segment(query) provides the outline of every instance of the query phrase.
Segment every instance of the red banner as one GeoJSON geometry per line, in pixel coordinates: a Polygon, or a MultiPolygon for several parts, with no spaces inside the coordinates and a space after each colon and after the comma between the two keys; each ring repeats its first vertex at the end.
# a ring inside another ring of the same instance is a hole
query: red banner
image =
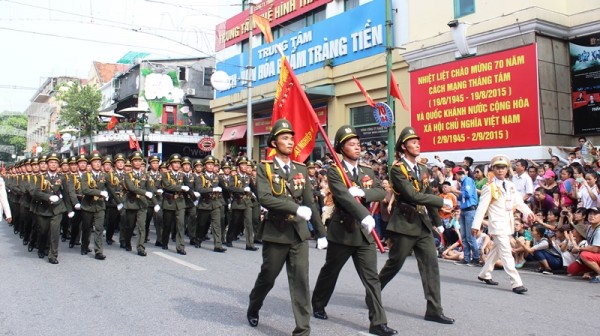
{"type": "MultiPolygon", "coordinates": [[[[265,0],[256,5],[253,12],[258,15],[263,17],[269,21],[271,27],[275,27],[294,18],[326,4],[333,0],[265,0]]],[[[220,24],[216,28],[215,51],[219,51],[225,48],[240,42],[248,38],[249,26],[249,8],[220,24]]],[[[253,33],[254,35],[258,34],[260,31],[255,23],[253,33]]],[[[283,35],[290,33],[286,31],[283,35]]]]}
{"type": "Polygon", "coordinates": [[[421,148],[423,152],[436,151],[540,145],[539,98],[536,44],[526,46],[452,62],[411,72],[411,123],[421,138],[421,148]]]}
{"type": "MultiPolygon", "coordinates": [[[[253,128],[253,134],[257,136],[258,135],[262,135],[269,134],[271,130],[271,124],[272,116],[267,118],[260,118],[254,119],[253,128]]],[[[323,106],[315,109],[314,110],[322,126],[327,125],[327,106],[323,106]]]]}

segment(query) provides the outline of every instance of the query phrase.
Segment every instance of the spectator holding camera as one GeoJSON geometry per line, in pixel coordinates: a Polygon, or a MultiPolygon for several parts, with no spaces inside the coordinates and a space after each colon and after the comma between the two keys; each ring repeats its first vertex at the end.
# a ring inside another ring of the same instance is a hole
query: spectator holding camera
{"type": "Polygon", "coordinates": [[[598,176],[595,172],[586,172],[584,176],[585,182],[581,183],[581,185],[577,191],[577,195],[580,200],[578,206],[588,209],[597,206],[599,193],[597,184],[598,176]]]}

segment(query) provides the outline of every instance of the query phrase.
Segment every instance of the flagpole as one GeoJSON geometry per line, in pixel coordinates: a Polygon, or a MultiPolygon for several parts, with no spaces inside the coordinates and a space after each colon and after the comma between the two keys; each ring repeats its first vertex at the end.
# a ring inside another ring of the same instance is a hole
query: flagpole
{"type": "Polygon", "coordinates": [[[252,0],[248,0],[249,10],[249,26],[248,49],[248,63],[246,68],[247,84],[247,124],[246,135],[247,139],[246,150],[246,154],[252,161],[253,155],[253,130],[252,107],[252,85],[253,79],[252,75],[253,71],[252,60],[252,52],[253,24],[253,14],[254,4],[252,0]]]}
{"type": "MultiPolygon", "coordinates": [[[[326,146],[332,155],[336,165],[342,168],[342,164],[333,147],[314,110],[311,107],[311,115],[313,123],[317,126],[319,132],[322,136],[324,140],[326,146]]],[[[385,249],[375,229],[374,228],[371,232],[375,242],[381,253],[385,253],[385,249]]],[[[344,170],[340,169],[344,182],[347,187],[352,187],[352,183],[350,179],[344,170]]],[[[301,94],[302,98],[306,106],[312,106],[306,94],[301,94]]],[[[302,88],[295,75],[292,76],[293,83],[304,92],[302,88]]],[[[282,57],[286,57],[281,49],[280,46],[277,46],[277,50],[282,57]]],[[[362,204],[362,203],[359,197],[355,197],[356,201],[362,204]]],[[[288,62],[286,58],[284,58],[284,62],[288,62]]]]}
{"type": "Polygon", "coordinates": [[[395,140],[395,126],[396,122],[395,113],[395,102],[391,95],[392,58],[392,42],[391,38],[392,34],[392,26],[393,22],[391,17],[392,5],[390,0],[385,0],[386,22],[386,69],[387,91],[387,103],[390,107],[393,118],[393,122],[388,129],[387,140],[388,167],[387,168],[388,172],[391,170],[393,159],[390,148],[394,148],[395,140]]]}

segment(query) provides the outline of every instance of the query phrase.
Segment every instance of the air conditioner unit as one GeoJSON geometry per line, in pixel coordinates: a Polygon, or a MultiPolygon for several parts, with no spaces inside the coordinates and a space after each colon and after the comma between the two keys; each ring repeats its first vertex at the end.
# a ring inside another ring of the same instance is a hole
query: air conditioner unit
{"type": "Polygon", "coordinates": [[[119,93],[117,92],[113,92],[112,97],[113,100],[117,100],[119,97],[119,93]]]}
{"type": "Polygon", "coordinates": [[[195,95],[195,88],[187,88],[186,90],[186,94],[189,95],[193,95],[191,96],[195,95]]]}

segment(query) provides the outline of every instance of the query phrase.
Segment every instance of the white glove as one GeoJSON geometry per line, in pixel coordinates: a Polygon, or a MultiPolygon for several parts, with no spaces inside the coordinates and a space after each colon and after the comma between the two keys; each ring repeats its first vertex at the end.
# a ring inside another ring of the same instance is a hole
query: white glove
{"type": "Polygon", "coordinates": [[[194,206],[197,206],[199,202],[198,200],[197,200],[193,202],[194,206]]]}
{"type": "Polygon", "coordinates": [[[326,249],[328,246],[328,242],[326,237],[322,237],[317,239],[317,249],[326,249]]]}
{"type": "Polygon", "coordinates": [[[189,191],[189,187],[184,185],[182,187],[181,185],[181,190],[185,192],[189,191]]]}
{"type": "Polygon", "coordinates": [[[443,226],[438,226],[437,229],[439,234],[442,234],[444,231],[445,230],[443,226]]]}
{"type": "Polygon", "coordinates": [[[161,189],[157,189],[156,192],[159,196],[160,195],[163,193],[163,190],[161,189]]]}
{"type": "Polygon", "coordinates": [[[299,208],[297,210],[296,214],[301,217],[307,221],[311,219],[312,214],[312,210],[309,207],[305,206],[299,206],[299,208]]]}
{"type": "Polygon", "coordinates": [[[108,199],[109,195],[108,197],[108,192],[106,191],[102,191],[101,190],[100,195],[106,199],[108,199]]]}
{"type": "Polygon", "coordinates": [[[121,203],[117,205],[117,210],[119,211],[125,206],[121,203]]]}
{"type": "Polygon", "coordinates": [[[160,211],[160,204],[159,206],[158,204],[154,206],[154,212],[156,213],[160,211]]]}
{"type": "Polygon", "coordinates": [[[447,199],[443,199],[443,202],[444,206],[451,208],[453,208],[453,204],[451,200],[447,199]]]}
{"type": "Polygon", "coordinates": [[[53,195],[49,197],[49,201],[52,203],[54,203],[58,201],[59,201],[60,198],[56,195],[53,195]]]}
{"type": "Polygon", "coordinates": [[[353,197],[364,197],[365,195],[365,191],[356,186],[353,187],[349,188],[348,190],[353,197]]]}
{"type": "Polygon", "coordinates": [[[73,218],[75,214],[74,211],[70,211],[72,212],[69,212],[67,216],[69,217],[67,218],[73,218]]]}
{"type": "Polygon", "coordinates": [[[196,198],[199,198],[200,197],[200,193],[195,191],[194,194],[196,198]]]}
{"type": "Polygon", "coordinates": [[[370,215],[369,215],[365,217],[361,222],[362,227],[370,234],[374,228],[375,226],[375,222],[374,218],[370,215]]]}
{"type": "Polygon", "coordinates": [[[228,204],[228,209],[231,210],[231,203],[228,204]]]}
{"type": "Polygon", "coordinates": [[[152,192],[148,191],[145,193],[145,195],[148,199],[152,199],[153,195],[152,192]]]}
{"type": "Polygon", "coordinates": [[[251,191],[250,187],[245,187],[243,188],[244,192],[250,192],[251,191]]]}
{"type": "Polygon", "coordinates": [[[222,192],[222,188],[220,187],[216,187],[211,189],[213,190],[211,191],[216,192],[222,192]]]}
{"type": "Polygon", "coordinates": [[[80,210],[81,208],[81,204],[79,203],[77,203],[74,207],[75,210],[80,210]]]}

